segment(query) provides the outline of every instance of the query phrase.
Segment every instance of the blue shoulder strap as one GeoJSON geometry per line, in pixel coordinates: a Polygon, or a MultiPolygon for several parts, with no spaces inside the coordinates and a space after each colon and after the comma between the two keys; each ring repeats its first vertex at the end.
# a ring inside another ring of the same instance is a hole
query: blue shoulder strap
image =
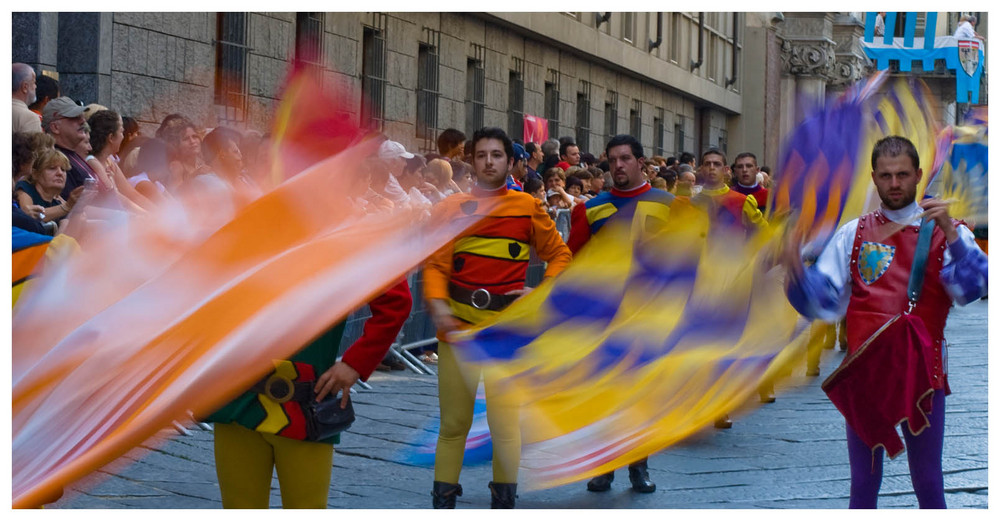
{"type": "Polygon", "coordinates": [[[928,258],[932,233],[933,234],[934,220],[925,218],[921,223],[907,290],[907,294],[909,301],[909,311],[911,311],[919,299],[921,292],[925,273],[925,269],[928,258]]]}

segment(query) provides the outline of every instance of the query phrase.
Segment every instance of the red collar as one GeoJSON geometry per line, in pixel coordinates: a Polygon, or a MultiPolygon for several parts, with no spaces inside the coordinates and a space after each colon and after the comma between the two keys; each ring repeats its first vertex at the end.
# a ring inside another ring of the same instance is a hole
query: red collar
{"type": "Polygon", "coordinates": [[[493,197],[502,196],[507,194],[508,190],[506,184],[503,184],[500,188],[493,190],[487,190],[482,188],[477,185],[473,185],[471,191],[471,195],[478,198],[493,197]]]}
{"type": "Polygon", "coordinates": [[[613,195],[617,197],[634,197],[639,195],[648,191],[652,188],[648,182],[644,182],[643,184],[638,187],[628,190],[620,190],[613,187],[610,192],[613,195]]]}

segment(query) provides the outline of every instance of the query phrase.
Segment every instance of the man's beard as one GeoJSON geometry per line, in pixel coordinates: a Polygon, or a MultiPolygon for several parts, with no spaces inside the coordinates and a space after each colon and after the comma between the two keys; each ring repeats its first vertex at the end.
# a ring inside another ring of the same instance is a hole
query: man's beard
{"type": "Polygon", "coordinates": [[[893,205],[890,201],[888,197],[880,197],[882,204],[886,209],[893,210],[899,210],[908,206],[912,204],[915,200],[915,193],[913,194],[908,194],[902,199],[898,205],[893,205]]]}
{"type": "Polygon", "coordinates": [[[619,176],[615,175],[613,178],[613,184],[615,188],[622,189],[626,188],[630,184],[631,180],[628,176],[624,176],[620,182],[619,176]]]}

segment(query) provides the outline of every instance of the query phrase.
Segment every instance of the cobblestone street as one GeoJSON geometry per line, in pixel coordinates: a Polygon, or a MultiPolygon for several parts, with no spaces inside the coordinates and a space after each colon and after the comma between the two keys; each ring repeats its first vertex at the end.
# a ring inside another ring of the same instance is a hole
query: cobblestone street
{"type": "MultiPolygon", "coordinates": [[[[610,493],[589,493],[582,482],[544,491],[519,492],[518,508],[847,508],[849,477],[843,419],[820,389],[820,382],[842,361],[842,351],[824,351],[820,378],[805,378],[801,370],[777,389],[778,402],[735,412],[732,430],[706,429],[700,436],[649,458],[650,473],[658,488],[654,494],[635,494],[628,488],[627,471],[619,470],[610,493]]],[[[360,392],[354,397],[358,420],[336,448],[329,504],[333,508],[429,508],[432,470],[398,463],[397,454],[437,410],[436,378],[405,372],[377,373],[370,381],[374,390],[360,392]]],[[[193,428],[189,437],[168,429],[86,481],[73,486],[53,508],[221,508],[213,460],[212,433],[193,428]]],[[[949,366],[952,395],[948,398],[944,458],[946,496],[950,508],[986,508],[988,503],[987,456],[987,302],[979,302],[953,310],[945,333],[951,342],[949,366]]],[[[912,509],[915,505],[905,455],[886,463],[879,507],[912,509]]],[[[466,493],[458,500],[459,508],[489,508],[490,465],[465,468],[461,480],[466,493]]],[[[276,479],[272,488],[272,507],[281,506],[276,479]]]]}

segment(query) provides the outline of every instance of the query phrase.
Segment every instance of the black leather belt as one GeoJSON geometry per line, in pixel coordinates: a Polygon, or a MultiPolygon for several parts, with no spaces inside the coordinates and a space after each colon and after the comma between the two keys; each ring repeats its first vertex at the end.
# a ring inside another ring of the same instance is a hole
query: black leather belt
{"type": "Polygon", "coordinates": [[[470,289],[449,282],[449,295],[455,301],[470,305],[477,309],[484,310],[498,311],[502,310],[519,297],[519,295],[513,295],[493,294],[484,288],[470,289]]]}
{"type": "Polygon", "coordinates": [[[312,398],[313,387],[312,382],[295,382],[287,378],[276,373],[272,373],[255,384],[250,390],[256,393],[263,394],[275,401],[275,402],[282,403],[292,400],[299,402],[305,402],[312,398]]]}

